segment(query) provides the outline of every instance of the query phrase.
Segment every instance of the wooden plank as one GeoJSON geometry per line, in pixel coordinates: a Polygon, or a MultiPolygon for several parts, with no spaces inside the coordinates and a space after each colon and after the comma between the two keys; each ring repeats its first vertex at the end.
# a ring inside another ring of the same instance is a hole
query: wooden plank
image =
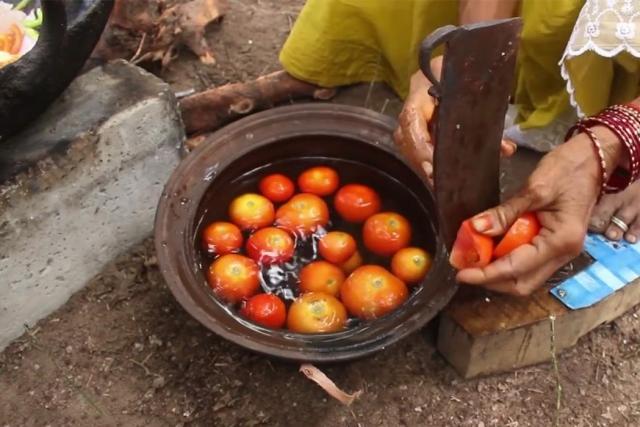
{"type": "Polygon", "coordinates": [[[437,348],[462,376],[466,378],[508,371],[530,365],[547,361],[551,358],[550,345],[551,333],[549,316],[555,315],[556,349],[560,351],[574,346],[578,339],[600,325],[613,320],[640,303],[640,278],[592,307],[580,310],[569,310],[548,293],[548,289],[542,289],[527,299],[493,295],[464,287],[440,316],[437,348]]]}

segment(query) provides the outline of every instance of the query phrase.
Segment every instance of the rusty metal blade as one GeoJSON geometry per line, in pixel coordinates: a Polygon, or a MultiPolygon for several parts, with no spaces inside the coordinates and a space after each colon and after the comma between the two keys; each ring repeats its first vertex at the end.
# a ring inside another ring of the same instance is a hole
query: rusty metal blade
{"type": "Polygon", "coordinates": [[[445,46],[441,79],[430,91],[438,100],[435,117],[432,123],[432,134],[434,138],[434,178],[440,228],[446,247],[450,249],[455,239],[458,229],[463,221],[499,203],[499,166],[500,148],[505,118],[514,79],[516,58],[521,22],[518,18],[459,27],[445,27],[426,39],[421,50],[421,65],[428,77],[433,79],[428,66],[431,50],[444,42],[445,46]]]}

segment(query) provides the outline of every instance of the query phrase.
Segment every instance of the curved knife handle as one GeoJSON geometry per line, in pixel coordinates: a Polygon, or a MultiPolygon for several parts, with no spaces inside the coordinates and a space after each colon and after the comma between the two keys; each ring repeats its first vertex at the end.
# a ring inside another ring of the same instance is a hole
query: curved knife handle
{"type": "Polygon", "coordinates": [[[436,30],[423,40],[420,47],[419,57],[420,69],[432,84],[428,91],[431,96],[438,100],[440,99],[441,94],[440,83],[432,73],[431,66],[432,52],[442,44],[447,42],[451,37],[455,35],[460,28],[452,25],[447,25],[436,30]]]}

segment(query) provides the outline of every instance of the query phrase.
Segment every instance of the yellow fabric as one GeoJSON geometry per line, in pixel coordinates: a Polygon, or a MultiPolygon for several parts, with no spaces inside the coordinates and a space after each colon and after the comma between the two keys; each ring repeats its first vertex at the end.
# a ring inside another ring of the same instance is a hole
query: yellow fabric
{"type": "MultiPolygon", "coordinates": [[[[383,81],[390,85],[401,98],[408,94],[410,76],[418,69],[417,54],[420,42],[437,27],[458,23],[458,0],[308,0],[297,20],[280,54],[280,60],[284,68],[295,77],[320,85],[329,87],[369,81],[383,81]]],[[[546,126],[570,106],[565,81],[561,78],[559,62],[585,0],[522,0],[520,9],[524,24],[518,61],[515,101],[519,108],[519,122],[523,128],[546,126]]],[[[589,54],[568,61],[567,68],[576,87],[576,99],[585,112],[594,113],[605,107],[613,100],[629,100],[637,93],[639,72],[637,60],[623,53],[612,60],[589,54]]]]}

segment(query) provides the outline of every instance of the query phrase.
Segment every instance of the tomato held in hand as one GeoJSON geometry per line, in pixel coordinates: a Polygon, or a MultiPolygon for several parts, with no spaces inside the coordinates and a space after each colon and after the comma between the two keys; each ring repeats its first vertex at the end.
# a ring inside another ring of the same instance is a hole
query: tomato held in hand
{"type": "Polygon", "coordinates": [[[322,199],[315,195],[311,194],[297,194],[286,203],[279,208],[276,213],[276,224],[280,227],[285,229],[295,234],[306,236],[315,232],[318,228],[327,224],[329,220],[329,213],[327,205],[322,199]]]}
{"type": "Polygon", "coordinates": [[[320,196],[327,196],[335,192],[339,185],[339,175],[335,170],[329,167],[321,166],[306,169],[298,178],[298,185],[301,192],[313,194],[320,196]]]}
{"type": "Polygon", "coordinates": [[[495,258],[501,258],[514,250],[518,247],[525,244],[531,243],[535,236],[537,236],[540,230],[540,223],[535,213],[528,212],[519,217],[515,222],[508,230],[504,236],[497,245],[493,254],[495,258]]]}
{"type": "Polygon", "coordinates": [[[294,256],[295,244],[294,240],[287,231],[273,227],[266,227],[255,232],[247,239],[246,249],[247,255],[256,261],[262,264],[267,265],[275,263],[280,263],[288,261],[294,256]]]}
{"type": "Polygon", "coordinates": [[[348,184],[339,189],[334,199],[334,206],[339,215],[345,220],[349,222],[359,223],[364,221],[373,215],[379,212],[381,208],[381,202],[380,197],[376,191],[367,186],[359,184],[348,184]]]}
{"type": "Polygon", "coordinates": [[[252,193],[247,193],[235,198],[231,203],[229,207],[229,215],[232,221],[243,230],[252,229],[257,229],[268,226],[272,224],[275,216],[274,211],[274,207],[271,201],[260,195],[252,193]]]}
{"type": "Polygon", "coordinates": [[[406,285],[383,267],[375,265],[365,265],[355,270],[342,285],[340,293],[342,301],[350,314],[362,319],[374,319],[382,316],[398,308],[408,297],[409,293],[406,285]]]}
{"type": "Polygon", "coordinates": [[[384,212],[372,216],[366,220],[363,229],[363,240],[367,249],[376,254],[382,256],[390,256],[399,250],[409,245],[411,237],[411,227],[406,218],[399,214],[391,212],[384,212]]]}
{"type": "Polygon", "coordinates": [[[260,270],[256,262],[251,259],[241,255],[235,254],[226,254],[215,260],[211,265],[208,271],[208,282],[211,287],[218,296],[225,301],[231,303],[236,303],[253,295],[259,290],[259,278],[260,270]]]}
{"type": "Polygon", "coordinates": [[[202,235],[202,246],[207,252],[212,254],[221,255],[234,252],[238,252],[242,246],[243,238],[241,231],[237,226],[231,223],[219,221],[211,224],[204,229],[202,235]]]}
{"type": "Polygon", "coordinates": [[[344,306],[338,299],[328,294],[320,292],[309,292],[302,295],[294,301],[289,310],[287,321],[288,328],[292,331],[300,333],[323,333],[336,332],[344,329],[347,318],[347,314],[344,306]]]}
{"type": "Polygon", "coordinates": [[[391,269],[394,275],[406,283],[410,284],[414,284],[421,281],[426,275],[431,266],[432,260],[430,255],[425,251],[416,247],[408,247],[400,250],[394,255],[391,261],[391,269]]]}
{"type": "Polygon", "coordinates": [[[459,230],[450,255],[450,264],[455,268],[459,270],[470,268],[480,268],[486,266],[490,263],[493,252],[494,242],[492,238],[484,235],[476,231],[469,220],[463,222],[459,230]]]}
{"type": "Polygon", "coordinates": [[[276,295],[263,293],[254,296],[244,303],[240,311],[242,316],[260,325],[271,328],[276,329],[282,328],[286,321],[286,307],[283,301],[276,295]]]}
{"type": "Polygon", "coordinates": [[[332,231],[321,237],[318,245],[318,249],[321,256],[328,261],[335,264],[339,264],[347,261],[355,252],[357,247],[354,239],[349,233],[338,231],[332,231]]]}
{"type": "Polygon", "coordinates": [[[281,174],[272,174],[265,177],[260,181],[259,185],[260,193],[272,201],[278,203],[284,202],[291,198],[295,191],[294,183],[287,177],[281,174]]]}
{"type": "Polygon", "coordinates": [[[338,267],[325,261],[315,261],[303,267],[300,273],[300,288],[301,292],[323,292],[334,296],[338,295],[340,287],[345,280],[345,276],[342,270],[338,267]]]}
{"type": "Polygon", "coordinates": [[[350,274],[359,267],[363,264],[363,259],[359,251],[357,249],[352,256],[345,262],[339,265],[340,267],[346,275],[350,274]]]}

